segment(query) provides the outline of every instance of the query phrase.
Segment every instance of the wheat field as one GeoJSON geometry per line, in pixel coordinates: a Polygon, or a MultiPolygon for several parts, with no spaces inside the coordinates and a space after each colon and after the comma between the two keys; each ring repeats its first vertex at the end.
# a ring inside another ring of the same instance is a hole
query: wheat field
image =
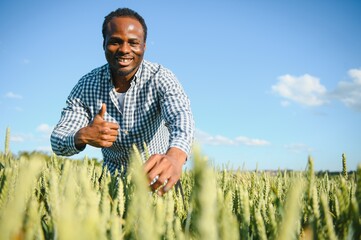
{"type": "Polygon", "coordinates": [[[230,170],[211,165],[197,149],[194,150],[193,167],[183,172],[181,179],[184,197],[174,188],[162,197],[150,191],[142,169],[142,160],[135,150],[128,174],[119,178],[111,176],[107,170],[99,181],[103,169],[98,161],[86,158],[80,161],[37,153],[23,154],[17,157],[11,153],[9,147],[9,133],[5,141],[5,151],[0,153],[0,239],[49,239],[74,240],[129,239],[278,239],[284,240],[295,239],[361,239],[361,164],[355,172],[347,172],[346,156],[342,154],[343,171],[336,175],[320,174],[314,171],[312,157],[308,159],[307,169],[303,172],[283,171],[274,172],[230,170]]]}

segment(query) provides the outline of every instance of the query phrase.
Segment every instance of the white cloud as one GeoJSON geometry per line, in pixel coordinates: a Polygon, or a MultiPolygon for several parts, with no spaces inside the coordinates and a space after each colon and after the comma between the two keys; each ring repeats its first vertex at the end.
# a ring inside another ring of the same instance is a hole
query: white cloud
{"type": "Polygon", "coordinates": [[[234,145],[234,141],[226,137],[220,135],[212,136],[209,134],[200,130],[196,129],[195,136],[195,140],[200,143],[202,144],[213,145],[234,145]]]}
{"type": "Polygon", "coordinates": [[[15,142],[30,142],[35,140],[34,136],[31,134],[17,133],[19,134],[11,134],[10,137],[10,141],[15,142]]]}
{"type": "Polygon", "coordinates": [[[10,141],[15,142],[24,142],[26,139],[26,137],[21,135],[13,135],[15,136],[10,136],[10,141]]]}
{"type": "MultiPolygon", "coordinates": [[[[319,106],[325,104],[327,101],[325,97],[327,91],[325,87],[320,83],[319,79],[313,76],[306,74],[302,76],[298,77],[287,74],[279,77],[279,82],[275,85],[272,86],[272,91],[277,94],[286,99],[303,105],[310,106],[319,106]]],[[[284,100],[282,106],[288,106],[290,102],[285,103],[284,100]]]]}
{"type": "Polygon", "coordinates": [[[51,133],[53,129],[53,127],[51,127],[47,124],[43,124],[45,123],[41,124],[36,128],[37,131],[45,134],[51,134],[51,133]]]}
{"type": "Polygon", "coordinates": [[[359,69],[352,69],[348,71],[348,75],[351,77],[352,81],[341,81],[339,82],[337,87],[330,95],[335,98],[341,101],[346,106],[351,108],[357,111],[361,112],[361,68],[359,69]]]}
{"type": "Polygon", "coordinates": [[[40,124],[36,129],[36,131],[42,133],[40,134],[26,134],[22,133],[11,135],[10,140],[13,142],[26,142],[41,143],[45,141],[47,144],[49,141],[50,135],[52,131],[52,127],[47,124],[40,124]]]}
{"type": "Polygon", "coordinates": [[[241,136],[240,136],[236,138],[236,142],[238,142],[245,145],[252,146],[261,146],[270,145],[270,143],[268,141],[259,139],[252,139],[247,137],[241,136]]]}
{"type": "Polygon", "coordinates": [[[39,137],[39,134],[37,135],[38,141],[42,141],[41,142],[45,141],[49,142],[50,141],[50,137],[53,129],[53,127],[52,127],[47,124],[43,123],[44,124],[40,124],[36,129],[36,131],[41,133],[39,137]]]}
{"type": "Polygon", "coordinates": [[[329,91],[321,84],[318,78],[307,74],[297,77],[288,74],[279,77],[279,82],[275,85],[272,86],[272,91],[285,99],[281,101],[281,105],[285,107],[289,106],[291,101],[304,105],[311,106],[320,106],[332,99],[341,101],[345,106],[353,109],[361,113],[361,68],[358,69],[351,69],[347,72],[352,81],[340,81],[335,90],[329,91]]]}
{"type": "Polygon", "coordinates": [[[242,136],[236,137],[235,139],[231,139],[224,136],[218,135],[213,136],[205,132],[198,129],[197,129],[195,133],[195,140],[201,144],[218,146],[222,145],[226,145],[230,146],[234,145],[235,146],[240,144],[250,146],[262,146],[271,144],[268,141],[259,139],[254,139],[242,136]]]}
{"type": "Polygon", "coordinates": [[[10,141],[15,143],[22,147],[27,146],[33,146],[32,148],[36,150],[36,151],[51,152],[50,141],[50,136],[52,129],[48,124],[41,124],[35,129],[37,133],[36,134],[30,133],[23,133],[11,134],[10,139],[10,141]]]}
{"type": "Polygon", "coordinates": [[[348,71],[350,77],[353,78],[355,83],[359,85],[361,85],[361,68],[359,69],[352,69],[348,71]]]}
{"type": "Polygon", "coordinates": [[[295,144],[290,144],[283,146],[287,149],[291,151],[299,153],[300,152],[307,152],[309,153],[313,151],[313,149],[305,144],[301,143],[293,143],[295,144]]]}
{"type": "Polygon", "coordinates": [[[50,145],[46,146],[38,146],[36,149],[36,151],[39,151],[51,153],[52,151],[52,149],[50,145]]]}
{"type": "Polygon", "coordinates": [[[6,98],[15,99],[22,99],[23,97],[21,95],[17,94],[14,93],[10,91],[11,92],[7,92],[5,95],[6,98]]]}
{"type": "Polygon", "coordinates": [[[233,145],[235,144],[233,140],[226,137],[219,135],[215,135],[217,136],[212,137],[212,139],[213,137],[212,142],[216,143],[213,145],[233,145]]]}
{"type": "Polygon", "coordinates": [[[286,107],[288,107],[291,103],[289,101],[283,100],[285,101],[281,101],[281,106],[286,107]]]}

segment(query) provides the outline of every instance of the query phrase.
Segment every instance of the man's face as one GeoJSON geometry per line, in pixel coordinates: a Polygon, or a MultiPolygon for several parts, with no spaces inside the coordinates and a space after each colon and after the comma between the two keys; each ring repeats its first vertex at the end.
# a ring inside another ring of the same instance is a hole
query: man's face
{"type": "Polygon", "coordinates": [[[104,49],[106,58],[110,66],[114,78],[129,80],[133,77],[142,61],[146,46],[144,39],[144,32],[141,24],[136,19],[128,17],[114,17],[107,25],[107,29],[104,41],[104,49]]]}

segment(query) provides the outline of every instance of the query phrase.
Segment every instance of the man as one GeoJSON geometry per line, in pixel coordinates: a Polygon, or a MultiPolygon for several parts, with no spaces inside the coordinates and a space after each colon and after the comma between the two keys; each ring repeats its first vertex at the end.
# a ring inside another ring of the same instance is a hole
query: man
{"type": "Polygon", "coordinates": [[[181,176],[182,168],[190,152],[194,130],[194,123],[189,101],[183,89],[172,72],[160,65],[149,62],[143,59],[146,47],[147,27],[143,18],[133,10],[126,8],[119,8],[105,17],[102,30],[103,36],[103,46],[107,64],[95,69],[81,78],[71,92],[67,100],[67,106],[63,109],[60,120],[56,126],[51,136],[52,149],[56,154],[68,156],[78,153],[86,148],[86,144],[102,149],[104,163],[113,174],[117,170],[122,173],[126,171],[133,144],[137,146],[144,157],[145,155],[144,143],[151,155],[144,165],[144,169],[148,177],[150,185],[153,190],[159,189],[157,194],[162,195],[175,185],[181,176]]]}

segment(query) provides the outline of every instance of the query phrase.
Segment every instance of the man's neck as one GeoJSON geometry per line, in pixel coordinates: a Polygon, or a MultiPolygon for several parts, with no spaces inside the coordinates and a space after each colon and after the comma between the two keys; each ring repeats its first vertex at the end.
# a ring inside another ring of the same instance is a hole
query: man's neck
{"type": "Polygon", "coordinates": [[[126,92],[130,87],[131,79],[127,80],[125,78],[121,78],[117,77],[119,78],[114,78],[112,79],[114,87],[117,92],[126,92]]]}

